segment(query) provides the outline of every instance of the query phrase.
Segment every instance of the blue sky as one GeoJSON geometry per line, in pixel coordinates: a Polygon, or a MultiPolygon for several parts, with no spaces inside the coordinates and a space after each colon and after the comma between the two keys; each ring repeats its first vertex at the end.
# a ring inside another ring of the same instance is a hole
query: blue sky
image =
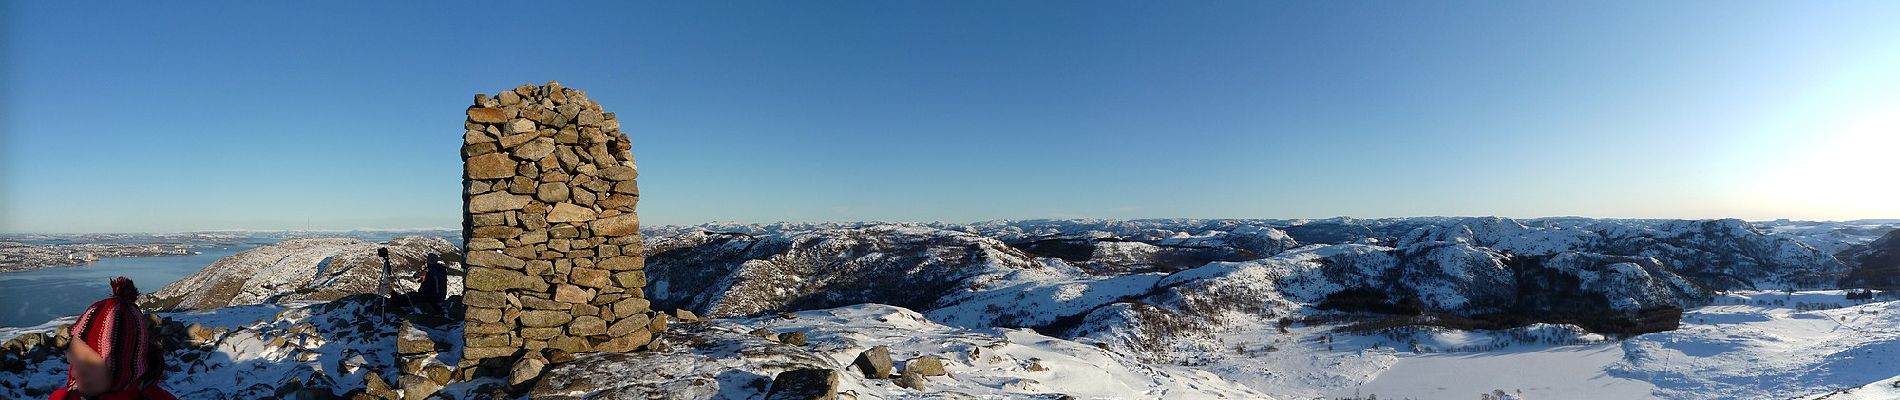
{"type": "Polygon", "coordinates": [[[1900,217],[1892,161],[1900,146],[1900,7],[1897,2],[1120,2],[613,2],[586,4],[229,2],[88,4],[11,1],[4,4],[4,100],[0,100],[0,232],[172,231],[233,228],[385,228],[459,225],[461,113],[473,94],[552,80],[586,91],[625,122],[642,175],[641,217],[649,224],[836,220],[951,221],[1036,218],[1288,218],[1450,215],[1843,219],[1900,217]]]}

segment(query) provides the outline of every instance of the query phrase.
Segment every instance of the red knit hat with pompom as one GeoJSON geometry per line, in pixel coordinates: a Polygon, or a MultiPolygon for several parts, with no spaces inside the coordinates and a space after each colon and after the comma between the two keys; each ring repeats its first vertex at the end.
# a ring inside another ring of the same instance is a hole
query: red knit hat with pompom
{"type": "MultiPolygon", "coordinates": [[[[71,336],[77,341],[82,341],[102,356],[112,373],[111,391],[123,390],[132,387],[147,371],[151,341],[146,318],[135,303],[139,293],[133,282],[128,278],[122,276],[111,279],[112,297],[95,302],[85,310],[71,328],[71,336]]],[[[73,379],[69,373],[69,382],[73,379]]]]}

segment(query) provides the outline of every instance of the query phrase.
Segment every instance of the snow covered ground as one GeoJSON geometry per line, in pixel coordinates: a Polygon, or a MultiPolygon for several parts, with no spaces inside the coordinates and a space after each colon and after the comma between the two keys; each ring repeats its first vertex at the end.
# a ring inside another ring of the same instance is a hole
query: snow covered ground
{"type": "MultiPolygon", "coordinates": [[[[866,304],[797,312],[791,320],[778,316],[720,319],[678,326],[667,336],[675,350],[618,354],[591,354],[558,367],[528,397],[557,398],[761,399],[775,374],[791,368],[826,368],[844,371],[838,388],[842,398],[867,399],[995,398],[1174,399],[1274,399],[1268,394],[1229,382],[1212,373],[1184,366],[1147,364],[1125,355],[1073,341],[1049,337],[1026,329],[952,327],[932,322],[917,312],[889,305],[866,304]],[[851,366],[860,353],[875,346],[887,346],[898,370],[907,369],[909,360],[923,355],[940,358],[948,375],[927,377],[923,392],[900,387],[888,379],[867,379],[851,366]],[[805,345],[782,344],[746,334],[761,327],[775,333],[798,332],[808,335],[805,345]]],[[[463,393],[476,384],[455,384],[444,390],[463,393]]]]}
{"type": "MultiPolygon", "coordinates": [[[[1021,396],[1038,393],[1060,393],[1083,398],[1268,398],[1267,394],[1225,381],[1209,373],[1185,367],[1143,364],[1135,359],[1081,343],[1049,337],[1024,329],[994,328],[961,329],[937,324],[910,310],[880,305],[862,305],[835,309],[800,312],[797,319],[768,318],[748,321],[747,325],[806,332],[816,349],[841,365],[849,365],[862,350],[878,345],[889,346],[895,360],[905,360],[924,354],[943,358],[950,376],[930,378],[932,390],[980,396],[1021,396]]],[[[845,388],[869,395],[860,398],[928,397],[892,386],[889,381],[857,381],[845,388]]]]}
{"type": "Polygon", "coordinates": [[[1336,391],[1334,395],[1376,394],[1383,398],[1448,399],[1473,399],[1484,393],[1501,390],[1528,398],[1544,400],[1581,399],[1637,399],[1653,397],[1654,385],[1640,380],[1613,376],[1606,373],[1608,367],[1623,360],[1625,353],[1617,343],[1567,346],[1528,346],[1500,351],[1409,355],[1402,357],[1375,379],[1350,391],[1336,391]]]}
{"type": "MultiPolygon", "coordinates": [[[[168,367],[162,386],[183,399],[233,399],[282,398],[300,387],[318,387],[339,394],[365,388],[367,380],[380,370],[384,378],[393,380],[396,369],[395,335],[398,318],[380,311],[382,304],[367,295],[326,302],[297,301],[224,307],[199,311],[158,312],[151,315],[170,319],[179,325],[200,327],[206,340],[166,352],[168,367]]],[[[54,356],[41,363],[30,364],[16,373],[0,372],[0,379],[16,379],[25,383],[22,388],[52,389],[65,382],[68,367],[62,356],[54,356]]],[[[19,328],[0,328],[0,342],[27,333],[51,334],[76,318],[67,316],[38,326],[19,328]]],[[[26,391],[0,387],[0,399],[35,398],[26,391]]],[[[449,278],[450,293],[462,292],[461,277],[449,278]]]]}
{"type": "Polygon", "coordinates": [[[64,325],[72,324],[77,318],[77,316],[66,316],[49,321],[38,325],[26,327],[0,327],[0,341],[6,341],[23,334],[38,332],[50,332],[64,325]]]}
{"type": "MultiPolygon", "coordinates": [[[[282,398],[285,390],[306,385],[328,387],[336,394],[364,387],[365,377],[373,370],[394,371],[393,319],[379,316],[367,301],[337,301],[321,303],[299,302],[228,307],[204,311],[155,314],[184,324],[204,327],[210,339],[193,347],[172,350],[165,355],[170,369],[161,385],[181,398],[282,398]]],[[[46,391],[64,383],[68,367],[63,356],[54,356],[41,363],[30,364],[17,373],[0,375],[0,379],[16,379],[26,384],[22,387],[46,391]]],[[[0,390],[0,398],[32,398],[29,391],[0,390]]],[[[57,325],[9,330],[8,334],[54,331],[57,325]]]]}
{"type": "Polygon", "coordinates": [[[1848,307],[1813,311],[1791,309],[1797,302],[1783,298],[1785,306],[1723,305],[1705,307],[1686,314],[1682,330],[1643,335],[1625,342],[1626,360],[1610,368],[1610,374],[1654,382],[1661,397],[1690,399],[1751,398],[1790,398],[1857,386],[1900,374],[1900,312],[1900,302],[1883,302],[1859,305],[1840,296],[1840,292],[1805,292],[1792,295],[1756,294],[1765,297],[1790,297],[1806,304],[1818,303],[1852,305],[1848,307]]]}
{"type": "Polygon", "coordinates": [[[1900,376],[1872,383],[1859,387],[1843,389],[1827,393],[1804,398],[1804,400],[1883,400],[1900,399],[1900,376]]]}
{"type": "MultiPolygon", "coordinates": [[[[861,399],[929,398],[958,395],[981,398],[1041,398],[1057,393],[1083,398],[1329,398],[1376,395],[1380,398],[1471,399],[1494,390],[1528,399],[1891,399],[1900,394],[1900,302],[1855,302],[1838,291],[1787,292],[1728,293],[1712,305],[1688,311],[1682,329],[1614,340],[1556,325],[1540,325],[1503,332],[1430,330],[1390,335],[1348,335],[1335,332],[1336,325],[1248,326],[1211,337],[1219,350],[1166,363],[1145,362],[1131,353],[1087,340],[1063,340],[1024,329],[947,326],[900,307],[871,304],[797,312],[793,319],[771,316],[707,321],[698,337],[733,343],[716,351],[688,349],[644,362],[683,369],[678,376],[713,376],[712,398],[753,398],[767,388],[759,383],[787,365],[802,363],[847,371],[856,354],[875,345],[889,346],[898,363],[920,355],[941,356],[950,375],[928,378],[926,392],[900,388],[892,382],[847,374],[840,389],[861,399]],[[806,333],[809,344],[782,354],[758,349],[779,345],[742,334],[756,328],[806,333]]],[[[173,352],[186,370],[170,375],[164,385],[181,395],[220,398],[275,395],[292,380],[334,388],[338,393],[361,387],[368,371],[393,367],[391,333],[360,303],[295,303],[230,307],[210,311],[160,314],[184,323],[224,329],[207,349],[173,352]]],[[[54,359],[16,377],[34,386],[56,385],[63,378],[64,364],[54,359]]],[[[486,380],[448,387],[464,399],[486,380]]],[[[4,335],[49,330],[50,326],[0,331],[4,335]]],[[[639,364],[605,365],[604,370],[638,370],[639,364]]]]}
{"type": "MultiPolygon", "coordinates": [[[[1680,330],[1641,335],[1618,342],[1578,345],[1519,345],[1491,351],[1442,353],[1414,353],[1400,347],[1387,354],[1397,358],[1361,385],[1333,387],[1326,396],[1377,395],[1382,398],[1469,399],[1496,389],[1534,399],[1781,399],[1816,396],[1840,389],[1867,386],[1829,399],[1892,398],[1900,389],[1891,386],[1900,368],[1900,302],[1859,303],[1846,299],[1840,291],[1803,292],[1736,292],[1720,298],[1717,304],[1689,311],[1680,330]],[[1803,311],[1796,304],[1839,308],[1803,311]]],[[[1255,387],[1275,394],[1273,388],[1255,387]]],[[[1381,365],[1376,362],[1358,362],[1365,365],[1381,365]]]]}

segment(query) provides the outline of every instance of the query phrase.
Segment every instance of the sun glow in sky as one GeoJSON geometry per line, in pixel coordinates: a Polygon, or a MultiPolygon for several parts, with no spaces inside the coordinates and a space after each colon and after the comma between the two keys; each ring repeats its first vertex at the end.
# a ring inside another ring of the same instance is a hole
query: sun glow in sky
{"type": "Polygon", "coordinates": [[[1900,215],[1900,100],[1876,107],[1832,125],[1815,126],[1812,142],[1790,149],[1786,159],[1763,159],[1765,173],[1750,193],[1759,197],[1766,209],[1785,210],[1792,217],[1823,219],[1839,219],[1870,215],[1900,215]]]}
{"type": "Polygon", "coordinates": [[[459,225],[461,110],[474,93],[554,80],[584,90],[625,121],[642,174],[641,218],[648,223],[1075,218],[1298,218],[1456,215],[1794,219],[1900,218],[1895,165],[1900,126],[1900,1],[1453,2],[689,2],[578,2],[523,9],[516,3],[463,4],[250,2],[112,5],[0,1],[0,233],[439,227],[459,225]]]}
{"type": "Polygon", "coordinates": [[[1804,93],[1785,102],[1778,113],[1762,119],[1756,135],[1776,140],[1755,142],[1747,152],[1755,163],[1754,179],[1743,197],[1759,212],[1779,212],[1791,218],[1824,219],[1844,219],[1900,215],[1900,182],[1895,179],[1900,170],[1900,72],[1900,47],[1887,42],[1887,46],[1867,49],[1858,61],[1845,64],[1809,85],[1804,93]]]}

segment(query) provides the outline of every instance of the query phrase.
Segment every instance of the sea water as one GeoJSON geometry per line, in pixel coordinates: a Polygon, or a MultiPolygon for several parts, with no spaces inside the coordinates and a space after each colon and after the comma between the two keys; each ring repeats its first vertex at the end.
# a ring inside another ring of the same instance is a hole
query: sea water
{"type": "Polygon", "coordinates": [[[45,268],[31,271],[0,273],[0,327],[20,327],[38,325],[60,317],[78,314],[93,302],[109,297],[112,277],[124,276],[133,280],[142,293],[151,293],[222,258],[269,242],[241,242],[206,248],[193,248],[198,254],[183,256],[166,256],[105,258],[86,264],[45,268]]]}

